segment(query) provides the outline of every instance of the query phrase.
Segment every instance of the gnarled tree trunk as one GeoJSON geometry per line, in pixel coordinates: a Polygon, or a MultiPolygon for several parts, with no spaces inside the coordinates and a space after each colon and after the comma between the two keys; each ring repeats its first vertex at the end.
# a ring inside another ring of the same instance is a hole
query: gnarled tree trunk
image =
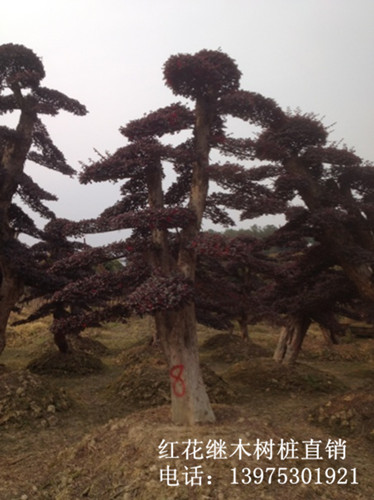
{"type": "Polygon", "coordinates": [[[302,315],[292,316],[287,318],[286,323],[281,330],[279,340],[273,357],[275,361],[285,364],[291,364],[295,363],[301,348],[304,339],[311,322],[310,319],[302,315]]]}
{"type": "Polygon", "coordinates": [[[325,340],[327,345],[330,347],[339,343],[338,338],[345,334],[345,330],[344,326],[339,323],[333,313],[329,311],[323,312],[313,316],[313,319],[317,322],[325,340]]]}
{"type": "Polygon", "coordinates": [[[17,273],[9,259],[9,250],[6,249],[7,245],[13,241],[15,237],[15,232],[10,226],[8,216],[8,211],[18,186],[20,176],[23,171],[25,161],[32,142],[32,135],[35,122],[37,117],[33,105],[29,105],[22,97],[20,90],[15,86],[14,91],[16,99],[18,99],[22,110],[17,128],[18,139],[10,139],[3,149],[0,161],[0,277],[1,281],[0,288],[0,355],[4,349],[6,342],[6,328],[10,313],[23,291],[23,285],[21,277],[17,275],[17,273]]]}
{"type": "MultiPolygon", "coordinates": [[[[176,311],[163,311],[155,313],[157,336],[164,350],[168,363],[171,388],[172,414],[173,423],[183,425],[192,425],[197,423],[214,422],[215,418],[201,373],[197,343],[196,316],[194,304],[186,304],[176,311]]],[[[208,190],[209,140],[212,115],[209,102],[202,98],[197,100],[196,109],[195,143],[196,149],[196,159],[193,163],[189,207],[195,214],[195,220],[182,230],[179,236],[179,246],[177,258],[172,257],[169,246],[167,230],[153,229],[152,234],[154,249],[150,258],[151,264],[167,274],[176,272],[193,282],[195,281],[196,259],[196,254],[190,243],[197,236],[200,229],[208,190]]],[[[162,170],[154,164],[148,173],[147,179],[149,194],[149,205],[153,208],[163,208],[164,204],[162,188],[162,170]]]]}
{"type": "Polygon", "coordinates": [[[156,313],[156,321],[160,338],[168,363],[171,388],[171,409],[173,422],[179,425],[192,425],[198,423],[214,422],[215,418],[201,373],[197,343],[195,309],[193,304],[188,304],[178,311],[174,312],[164,312],[156,313]]]}
{"type": "Polygon", "coordinates": [[[1,279],[0,288],[0,354],[2,353],[6,345],[6,329],[11,311],[23,292],[23,284],[10,270],[8,266],[0,262],[0,281],[1,279]]]}

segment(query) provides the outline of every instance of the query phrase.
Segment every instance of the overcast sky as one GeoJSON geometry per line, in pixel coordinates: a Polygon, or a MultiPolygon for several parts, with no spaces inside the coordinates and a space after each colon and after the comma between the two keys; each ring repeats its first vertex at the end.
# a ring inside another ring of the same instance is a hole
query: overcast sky
{"type": "MultiPolygon", "coordinates": [[[[162,67],[171,54],[194,53],[202,49],[222,50],[235,59],[243,75],[241,85],[243,89],[258,92],[277,101],[281,106],[319,114],[326,125],[335,123],[332,139],[343,141],[365,159],[374,160],[374,0],[33,0],[13,0],[3,5],[0,21],[0,43],[18,43],[32,49],[43,61],[47,75],[43,84],[78,99],[87,106],[90,114],[84,117],[63,114],[48,120],[50,133],[73,167],[79,170],[79,163],[95,157],[94,149],[111,152],[126,143],[117,129],[128,121],[177,100],[163,84],[162,67]]],[[[118,192],[112,185],[80,186],[76,180],[67,180],[40,167],[34,176],[42,186],[57,194],[61,200],[52,206],[59,216],[76,219],[95,216],[103,209],[114,202],[118,192]]]]}

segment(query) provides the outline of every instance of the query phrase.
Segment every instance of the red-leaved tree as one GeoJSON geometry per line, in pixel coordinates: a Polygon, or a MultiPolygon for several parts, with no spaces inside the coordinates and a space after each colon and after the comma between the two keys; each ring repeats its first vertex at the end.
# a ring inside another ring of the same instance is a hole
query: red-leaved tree
{"type": "MultiPolygon", "coordinates": [[[[107,209],[96,219],[66,224],[65,232],[72,235],[132,229],[132,235],[124,244],[123,256],[126,260],[123,278],[118,284],[122,294],[122,302],[128,312],[154,315],[158,339],[164,350],[169,366],[173,421],[180,424],[215,421],[200,370],[196,326],[196,308],[199,304],[196,279],[199,237],[204,216],[216,223],[233,224],[226,210],[229,200],[220,199],[212,184],[209,192],[210,180],[222,185],[218,191],[228,189],[224,179],[234,178],[245,183],[246,196],[253,200],[252,215],[282,212],[285,203],[274,198],[271,189],[261,184],[262,175],[251,177],[246,169],[238,164],[211,164],[209,155],[213,149],[226,153],[225,146],[229,146],[230,154],[236,155],[225,130],[226,116],[236,115],[236,107],[232,106],[229,97],[238,93],[242,96],[239,86],[240,73],[234,61],[222,52],[203,50],[193,55],[180,54],[169,58],[164,67],[165,82],[175,94],[189,100],[193,107],[177,103],[150,113],[142,118],[129,123],[120,130],[129,142],[113,154],[105,156],[84,168],[80,178],[83,183],[108,181],[123,182],[121,188],[122,198],[113,206],[107,209]],[[177,134],[183,130],[190,136],[177,145],[166,143],[171,134],[177,134]],[[174,181],[167,188],[164,183],[165,169],[171,166],[174,171],[174,181]],[[132,276],[133,284],[126,280],[126,276],[132,276]],[[267,205],[261,204],[261,200],[268,200],[267,205]]],[[[243,93],[247,106],[247,119],[255,125],[260,119],[268,123],[277,119],[276,104],[254,93],[243,93]]],[[[92,289],[104,291],[109,282],[92,288],[89,281],[69,285],[68,290],[85,290],[88,296],[92,296],[92,289]]],[[[80,256],[82,263],[86,257],[84,251],[80,256]]],[[[80,324],[85,325],[84,314],[80,324]]]]}
{"type": "Polygon", "coordinates": [[[25,284],[32,285],[42,278],[37,272],[38,253],[17,239],[20,232],[39,239],[41,233],[31,218],[26,214],[21,205],[13,201],[16,195],[35,212],[47,219],[54,219],[54,214],[42,201],[56,200],[55,196],[47,192],[34,182],[31,176],[25,173],[25,164],[28,159],[34,168],[42,166],[66,175],[74,175],[74,170],[67,164],[63,155],[54,145],[40,116],[45,115],[56,116],[61,109],[77,115],[86,115],[86,108],[78,102],[57,91],[42,86],[41,82],[45,75],[43,64],[33,51],[21,45],[5,44],[0,47],[0,115],[8,113],[18,116],[15,128],[4,125],[0,127],[0,353],[5,348],[5,331],[10,312],[21,295],[25,284]]]}
{"type": "MultiPolygon", "coordinates": [[[[354,152],[328,141],[329,131],[315,115],[282,112],[271,101],[267,101],[269,107],[266,120],[261,115],[257,123],[260,128],[256,136],[249,139],[230,139],[224,146],[228,154],[234,154],[244,159],[257,159],[258,165],[253,167],[250,172],[251,179],[262,178],[265,184],[272,187],[273,196],[286,204],[287,223],[270,239],[278,244],[279,269],[274,275],[272,300],[274,308],[286,315],[285,324],[276,358],[294,361],[311,321],[316,320],[335,337],[341,328],[334,318],[334,313],[345,312],[366,311],[365,315],[370,321],[370,314],[366,313],[372,307],[374,299],[374,239],[373,234],[374,166],[361,160],[354,152]]],[[[217,182],[230,187],[230,194],[217,194],[216,201],[241,211],[242,218],[251,218],[259,203],[267,204],[267,200],[249,197],[243,183],[239,182],[233,177],[217,178],[217,182]]],[[[225,102],[235,108],[238,117],[246,119],[248,115],[244,92],[228,95],[225,102]]],[[[223,173],[217,169],[217,175],[223,173]]]]}

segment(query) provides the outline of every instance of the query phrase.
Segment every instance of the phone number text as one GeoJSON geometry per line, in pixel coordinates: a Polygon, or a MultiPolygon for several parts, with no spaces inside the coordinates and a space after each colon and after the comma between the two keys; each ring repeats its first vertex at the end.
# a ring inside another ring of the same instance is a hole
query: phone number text
{"type": "Polygon", "coordinates": [[[265,483],[270,484],[274,483],[283,484],[339,484],[343,485],[352,484],[358,484],[357,477],[357,472],[356,468],[349,469],[342,467],[336,469],[329,467],[325,469],[319,468],[312,468],[306,467],[301,469],[294,467],[290,468],[282,467],[269,467],[263,468],[257,467],[252,469],[245,467],[240,469],[236,468],[232,468],[231,484],[236,485],[240,484],[247,485],[252,484],[257,485],[265,483]]]}

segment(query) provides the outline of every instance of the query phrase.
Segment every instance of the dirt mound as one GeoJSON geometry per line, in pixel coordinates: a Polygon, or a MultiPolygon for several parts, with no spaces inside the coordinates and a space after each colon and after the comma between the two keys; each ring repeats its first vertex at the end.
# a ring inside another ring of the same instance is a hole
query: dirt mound
{"type": "MultiPolygon", "coordinates": [[[[110,351],[103,343],[86,335],[69,335],[66,337],[70,350],[73,352],[79,352],[86,353],[95,357],[99,357],[108,355],[110,351]]],[[[30,359],[37,359],[50,356],[56,353],[57,347],[49,333],[48,338],[31,350],[30,355],[30,359]]]]}
{"type": "MultiPolygon", "coordinates": [[[[146,344],[149,333],[144,322],[133,330],[130,320],[125,333],[123,325],[116,324],[88,335],[109,344],[111,354],[105,357],[105,370],[97,375],[65,378],[53,373],[43,377],[33,376],[44,383],[40,388],[40,398],[54,392],[56,387],[65,386],[75,402],[68,411],[53,414],[59,418],[57,425],[48,426],[42,421],[52,403],[40,404],[44,415],[30,425],[1,427],[0,470],[0,499],[73,500],[88,498],[92,500],[167,500],[280,499],[366,500],[374,497],[374,489],[371,473],[373,465],[372,444],[362,433],[347,437],[347,455],[345,460],[329,459],[324,446],[329,440],[343,437],[340,428],[336,436],[324,422],[318,426],[308,420],[308,414],[343,392],[335,378],[324,376],[325,372],[344,380],[350,391],[372,393],[372,388],[362,389],[362,384],[373,382],[373,363],[316,361],[300,363],[292,370],[277,365],[269,358],[250,358],[227,364],[218,362],[209,364],[209,351],[204,351],[204,361],[215,370],[239,397],[229,404],[212,404],[218,422],[212,425],[172,426],[170,404],[138,410],[138,401],[145,397],[138,392],[158,380],[157,370],[168,376],[162,353],[146,344]],[[313,470],[321,468],[322,485],[317,483],[315,474],[310,484],[277,484],[279,467],[286,467],[289,481],[291,468],[313,470]],[[143,380],[141,372],[128,381],[135,404],[114,392],[114,381],[128,370],[135,375],[137,362],[149,370],[143,380]],[[321,440],[322,461],[303,459],[304,443],[308,439],[321,440]],[[206,458],[209,440],[223,441],[229,456],[226,460],[206,458]],[[298,459],[281,460],[278,453],[280,441],[291,442],[298,443],[298,459]],[[258,460],[253,454],[256,442],[267,443],[271,438],[275,443],[272,460],[261,455],[258,460]],[[202,441],[203,460],[188,459],[182,451],[196,439],[197,446],[202,441]],[[161,442],[176,442],[177,459],[160,459],[161,442]],[[232,447],[240,442],[250,444],[251,456],[240,459],[232,447]],[[202,486],[185,484],[193,475],[202,471],[202,486]],[[322,472],[326,468],[335,469],[336,475],[332,484],[326,484],[327,475],[322,472]],[[346,468],[348,484],[337,484],[340,467],[346,468]],[[255,485],[252,472],[264,470],[264,482],[255,485]],[[171,483],[175,471],[179,486],[168,486],[166,480],[168,464],[171,483]],[[352,468],[357,468],[359,485],[350,485],[352,468]],[[267,480],[269,467],[276,469],[271,483],[267,480]],[[251,469],[252,482],[248,484],[245,468],[251,469]],[[235,471],[238,484],[232,484],[235,471]],[[46,381],[53,386],[49,391],[46,381]]],[[[41,331],[32,342],[26,341],[23,347],[4,350],[2,362],[8,367],[23,366],[30,360],[32,351],[50,336],[41,331]]],[[[277,340],[277,334],[260,330],[252,335],[258,344],[273,347],[277,340]]],[[[216,331],[205,331],[200,326],[200,339],[216,336],[216,331]]],[[[18,397],[16,388],[9,397],[9,405],[18,397]]],[[[0,366],[0,374],[9,375],[9,369],[0,366]]],[[[370,417],[362,417],[361,424],[365,426],[370,417]]],[[[165,394],[167,398],[170,390],[166,382],[165,394]]],[[[354,408],[365,404],[362,398],[354,408]]],[[[366,436],[370,434],[372,428],[368,424],[366,436]]]]}
{"type": "MultiPolygon", "coordinates": [[[[167,364],[160,349],[152,346],[142,344],[134,347],[121,354],[120,358],[124,368],[124,373],[116,383],[112,385],[112,390],[116,398],[120,398],[123,403],[132,408],[139,409],[163,405],[170,402],[170,384],[168,376],[167,364]]],[[[225,402],[229,402],[235,400],[235,393],[231,390],[226,382],[207,366],[203,364],[202,369],[203,378],[211,401],[216,403],[225,402]]]]}
{"type": "Polygon", "coordinates": [[[112,389],[115,397],[119,399],[119,403],[123,404],[131,408],[144,408],[162,405],[170,401],[170,390],[168,384],[166,363],[159,359],[155,358],[151,358],[129,365],[127,365],[122,376],[113,384],[112,389]]]}
{"type": "Polygon", "coordinates": [[[300,359],[307,359],[311,360],[316,359],[327,361],[367,361],[374,360],[374,340],[370,339],[360,340],[348,343],[343,343],[327,347],[325,342],[317,341],[305,340],[300,356],[300,359]]]}
{"type": "Polygon", "coordinates": [[[125,369],[138,363],[142,363],[148,360],[156,359],[161,362],[165,362],[164,355],[161,348],[160,344],[155,344],[145,343],[144,341],[140,341],[120,353],[116,358],[116,364],[120,365],[125,369]]]}
{"type": "MultiPolygon", "coordinates": [[[[237,469],[237,477],[241,478],[241,469],[254,461],[248,457],[240,459],[237,453],[232,453],[240,438],[245,443],[255,443],[258,438],[278,442],[277,434],[259,419],[249,417],[245,409],[236,406],[216,405],[214,409],[218,419],[218,424],[191,427],[171,426],[169,408],[163,407],[142,411],[122,419],[113,420],[86,436],[81,442],[58,455],[55,467],[51,472],[49,482],[39,489],[40,499],[72,500],[86,497],[95,500],[119,498],[124,500],[201,499],[221,500],[225,498],[246,499],[255,499],[317,498],[334,499],[342,497],[340,486],[323,484],[309,484],[307,492],[304,485],[285,484],[280,486],[275,479],[270,485],[265,481],[258,485],[233,484],[233,469],[237,469]],[[209,440],[219,440],[224,444],[222,459],[209,458],[209,440]],[[166,445],[163,450],[170,455],[170,442],[174,442],[174,458],[164,458],[161,453],[163,441],[166,445]],[[200,473],[202,481],[200,486],[196,482],[192,485],[186,482],[195,475],[197,481],[200,473]],[[200,459],[195,459],[185,451],[195,449],[200,459]],[[168,470],[170,485],[166,484],[168,470]]],[[[347,484],[344,488],[344,499],[351,500],[358,498],[354,486],[347,484]]],[[[265,454],[255,459],[256,467],[264,469],[270,465],[265,454]]],[[[285,465],[278,456],[274,456],[270,466],[277,467],[285,465]]],[[[299,458],[292,462],[292,466],[301,469],[307,464],[299,458]]],[[[332,466],[332,462],[327,459],[322,467],[332,466]]],[[[351,466],[347,460],[346,467],[351,466]]]]}
{"type": "Polygon", "coordinates": [[[345,386],[332,375],[321,371],[305,364],[296,364],[295,366],[289,367],[278,364],[271,359],[260,359],[262,360],[251,359],[251,360],[239,362],[230,367],[222,376],[231,385],[240,386],[245,392],[250,393],[269,391],[275,392],[279,391],[302,392],[324,392],[328,393],[345,390],[345,386]]]}
{"type": "Polygon", "coordinates": [[[71,406],[71,402],[63,389],[55,389],[39,376],[33,374],[26,370],[13,371],[7,372],[0,375],[0,425],[7,427],[12,426],[16,426],[20,427],[24,425],[36,422],[45,427],[56,424],[58,420],[57,414],[62,411],[66,410],[71,406]]]}
{"type": "Polygon", "coordinates": [[[209,356],[209,360],[230,363],[254,357],[268,357],[272,353],[263,347],[250,341],[246,342],[240,337],[236,335],[224,334],[217,334],[204,342],[201,347],[201,353],[205,353],[209,356]]]}
{"type": "Polygon", "coordinates": [[[61,353],[55,350],[48,350],[38,358],[30,362],[27,367],[31,372],[39,374],[48,374],[56,376],[64,376],[85,375],[99,372],[104,369],[104,364],[100,359],[93,355],[83,351],[74,351],[70,353],[61,353]]]}
{"type": "Polygon", "coordinates": [[[364,390],[346,393],[330,400],[322,406],[318,406],[308,417],[311,422],[328,428],[338,435],[343,436],[361,434],[369,439],[374,440],[374,397],[370,386],[368,391],[364,390]]]}
{"type": "Polygon", "coordinates": [[[81,335],[78,336],[74,335],[68,335],[67,338],[68,343],[72,351],[80,351],[97,356],[104,356],[109,353],[109,349],[101,342],[95,339],[93,339],[87,336],[81,335]]]}

